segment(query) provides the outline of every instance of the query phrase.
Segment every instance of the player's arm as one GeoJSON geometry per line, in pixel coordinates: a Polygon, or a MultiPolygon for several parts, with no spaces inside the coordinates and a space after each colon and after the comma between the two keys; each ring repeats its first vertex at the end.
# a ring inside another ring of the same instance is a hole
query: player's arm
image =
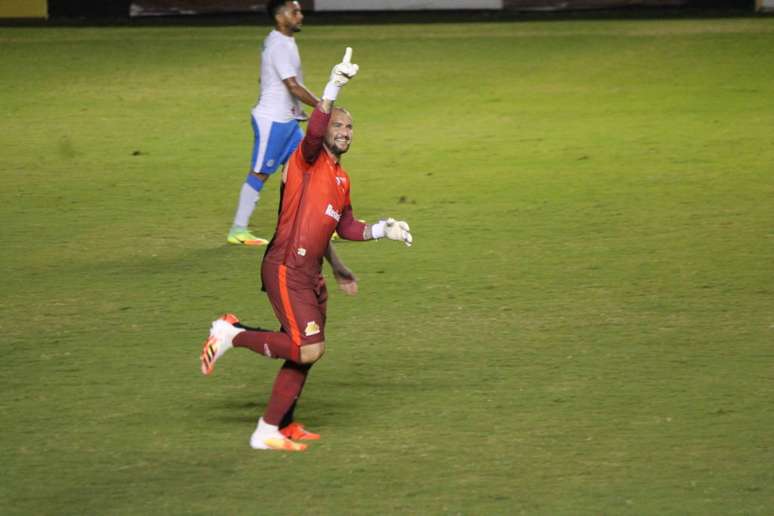
{"type": "Polygon", "coordinates": [[[310,118],[306,135],[302,141],[301,148],[304,159],[308,164],[314,162],[322,149],[325,135],[330,118],[331,109],[341,88],[358,72],[358,65],[351,63],[352,48],[347,47],[343,61],[333,67],[328,85],[327,83],[322,99],[318,102],[310,118]]]}
{"type": "Polygon", "coordinates": [[[329,242],[329,244],[324,256],[331,266],[335,280],[343,292],[344,292],[348,295],[355,295],[358,290],[358,285],[356,276],[352,272],[341,260],[335,250],[333,244],[329,242]]]}
{"type": "Polygon", "coordinates": [[[374,224],[368,224],[358,220],[354,217],[351,205],[347,205],[343,210],[336,230],[340,237],[347,240],[359,240],[357,241],[385,238],[401,241],[407,246],[413,245],[413,240],[408,223],[390,218],[378,222],[374,224]]]}
{"type": "Polygon", "coordinates": [[[319,100],[313,93],[302,84],[298,82],[295,76],[294,76],[283,79],[283,82],[291,94],[292,95],[305,104],[314,107],[318,104],[319,100]]]}
{"type": "Polygon", "coordinates": [[[358,73],[359,65],[351,63],[352,51],[352,47],[347,47],[342,62],[334,66],[331,72],[330,78],[324,90],[318,109],[325,113],[329,113],[334,103],[341,88],[353,77],[358,73]]]}
{"type": "Polygon", "coordinates": [[[320,107],[322,103],[321,101],[313,111],[309,120],[306,134],[301,143],[302,156],[307,163],[313,163],[321,151],[323,147],[324,138],[331,115],[330,111],[326,112],[321,111],[320,107]]]}
{"type": "Polygon", "coordinates": [[[289,47],[285,45],[275,45],[269,50],[271,58],[272,65],[275,71],[282,80],[291,95],[307,105],[314,107],[318,101],[317,97],[300,82],[295,74],[297,71],[293,65],[291,59],[291,51],[289,47]]]}
{"type": "Polygon", "coordinates": [[[351,205],[347,205],[343,209],[338,223],[336,229],[337,234],[342,238],[346,240],[350,240],[361,241],[366,239],[365,237],[367,224],[357,219],[353,216],[353,211],[351,205]]]}
{"type": "Polygon", "coordinates": [[[388,218],[371,225],[367,225],[364,229],[363,239],[366,240],[386,238],[393,240],[402,241],[405,245],[410,247],[413,243],[413,238],[410,232],[410,228],[407,222],[396,220],[392,218],[388,218]]]}

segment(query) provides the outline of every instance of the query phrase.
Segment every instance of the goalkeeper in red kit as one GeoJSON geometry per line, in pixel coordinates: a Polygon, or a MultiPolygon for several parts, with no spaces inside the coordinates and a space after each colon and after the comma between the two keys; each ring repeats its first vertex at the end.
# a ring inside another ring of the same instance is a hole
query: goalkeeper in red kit
{"type": "Polygon", "coordinates": [[[343,61],[334,67],[321,99],[311,115],[306,135],[289,160],[281,189],[281,203],[276,229],[262,262],[261,273],[263,285],[282,330],[277,332],[245,328],[233,314],[227,314],[214,321],[200,357],[202,373],[211,374],[217,360],[232,347],[243,347],[270,358],[283,359],[264,413],[250,439],[251,448],[262,450],[304,451],[306,444],[296,441],[320,438],[317,434],[306,431],[300,423],[283,421],[293,410],[312,366],[325,353],[325,333],[327,290],[321,273],[323,257],[330,258],[337,280],[352,294],[355,277],[331,254],[330,239],[335,230],[342,239],[358,241],[385,238],[402,241],[409,247],[413,241],[407,223],[389,218],[370,225],[355,218],[350,199],[350,178],[341,165],[341,158],[350,148],[353,132],[352,117],[348,111],[334,105],[340,90],[358,71],[358,65],[351,63],[352,50],[347,48],[343,61]]]}

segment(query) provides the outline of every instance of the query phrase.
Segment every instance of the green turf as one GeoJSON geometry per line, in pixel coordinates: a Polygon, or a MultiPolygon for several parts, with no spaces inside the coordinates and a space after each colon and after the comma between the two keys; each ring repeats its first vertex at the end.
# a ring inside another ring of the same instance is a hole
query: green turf
{"type": "MultiPolygon", "coordinates": [[[[355,115],[355,143],[344,163],[352,178],[355,213],[360,217],[401,216],[413,225],[414,248],[387,242],[339,245],[339,252],[362,280],[356,300],[332,291],[326,357],[313,369],[297,415],[325,438],[304,454],[253,453],[247,442],[279,364],[242,350],[226,355],[211,378],[198,373],[198,352],[211,320],[226,309],[255,324],[274,324],[269,305],[257,285],[260,251],[226,246],[225,238],[248,162],[251,136],[247,115],[257,93],[258,46],[266,27],[0,28],[0,168],[2,368],[0,510],[3,514],[677,514],[773,514],[774,507],[774,19],[603,21],[309,27],[298,37],[308,85],[318,93],[347,44],[362,71],[340,97],[355,115]]],[[[276,210],[277,181],[271,181],[253,220],[256,233],[269,236],[276,210]]]]}

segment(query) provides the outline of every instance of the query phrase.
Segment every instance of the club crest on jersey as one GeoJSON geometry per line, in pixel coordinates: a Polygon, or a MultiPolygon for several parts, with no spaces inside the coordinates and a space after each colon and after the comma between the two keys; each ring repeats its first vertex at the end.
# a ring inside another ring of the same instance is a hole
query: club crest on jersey
{"type": "Polygon", "coordinates": [[[310,336],[315,335],[320,333],[320,328],[318,324],[314,321],[309,321],[306,326],[305,331],[305,336],[309,337],[310,336]]]}
{"type": "Polygon", "coordinates": [[[335,211],[331,204],[328,204],[328,205],[325,211],[325,215],[329,216],[336,220],[337,222],[340,220],[340,216],[341,216],[339,212],[335,211]]]}

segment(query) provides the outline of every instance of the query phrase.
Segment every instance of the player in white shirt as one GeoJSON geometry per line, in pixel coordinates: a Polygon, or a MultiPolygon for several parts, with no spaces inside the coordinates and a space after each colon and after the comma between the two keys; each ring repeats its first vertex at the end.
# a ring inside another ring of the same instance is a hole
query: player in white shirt
{"type": "Polygon", "coordinates": [[[240,191],[239,201],[232,227],[227,237],[228,243],[246,245],[263,245],[269,242],[251,234],[248,229],[250,217],[260,197],[259,193],[270,176],[285,164],[303,137],[298,121],[307,119],[300,103],[315,107],[319,99],[303,85],[303,76],[298,48],[293,35],[301,30],[303,15],[299,1],[270,0],[267,5],[267,12],[274,22],[274,28],[265,39],[262,46],[259,101],[250,114],[255,138],[252,155],[251,169],[240,191]]]}

